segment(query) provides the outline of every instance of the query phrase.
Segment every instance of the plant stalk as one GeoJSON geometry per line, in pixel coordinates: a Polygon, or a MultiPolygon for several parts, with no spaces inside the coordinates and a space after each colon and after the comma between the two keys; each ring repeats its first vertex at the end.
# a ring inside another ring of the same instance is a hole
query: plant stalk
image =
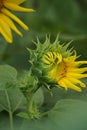
{"type": "Polygon", "coordinates": [[[8,105],[8,110],[10,123],[10,129],[13,130],[14,130],[13,121],[13,113],[11,109],[11,106],[8,93],[6,89],[5,88],[5,93],[8,105]]]}
{"type": "Polygon", "coordinates": [[[10,110],[9,112],[9,116],[10,124],[10,129],[13,130],[14,130],[13,121],[13,114],[10,110]]]}

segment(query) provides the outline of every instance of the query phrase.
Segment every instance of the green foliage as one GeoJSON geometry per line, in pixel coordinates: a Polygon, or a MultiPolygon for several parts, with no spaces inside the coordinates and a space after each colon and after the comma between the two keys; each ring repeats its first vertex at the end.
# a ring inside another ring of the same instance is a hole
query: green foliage
{"type": "Polygon", "coordinates": [[[33,102],[39,106],[41,106],[42,105],[44,101],[43,90],[40,88],[39,88],[34,95],[33,100],[33,102]]]}
{"type": "MultiPolygon", "coordinates": [[[[79,129],[80,130],[87,129],[86,120],[87,122],[87,102],[81,101],[79,100],[66,99],[58,101],[51,111],[48,112],[48,116],[43,118],[39,120],[30,120],[32,121],[24,119],[22,120],[21,118],[15,117],[14,120],[14,124],[16,124],[15,126],[15,130],[28,130],[26,129],[35,130],[54,130],[52,129],[59,130],[67,130],[72,129],[70,130],[75,130],[79,129]]],[[[5,125],[6,123],[7,129],[8,130],[9,126],[8,127],[8,123],[7,119],[8,120],[5,114],[3,113],[2,112],[0,117],[3,116],[4,120],[5,125]]],[[[4,130],[4,126],[1,125],[2,130],[4,130]]],[[[3,124],[3,120],[2,119],[1,124],[3,124]]]]}
{"type": "Polygon", "coordinates": [[[4,90],[1,90],[0,93],[0,105],[2,109],[7,111],[7,112],[11,111],[12,113],[19,109],[19,108],[23,109],[21,108],[25,106],[24,105],[25,99],[23,95],[19,89],[20,88],[18,88],[11,86],[11,87],[4,90]]]}
{"type": "Polygon", "coordinates": [[[6,83],[10,83],[8,82],[13,83],[15,82],[16,83],[17,78],[16,80],[17,77],[17,73],[16,69],[8,65],[0,65],[0,83],[4,83],[2,82],[6,83]]]}
{"type": "MultiPolygon", "coordinates": [[[[10,110],[7,110],[11,108],[8,108],[8,104],[6,94],[6,92],[8,96],[7,88],[8,90],[11,88],[12,88],[12,92],[14,88],[17,80],[16,77],[17,79],[17,73],[16,69],[8,65],[0,65],[0,108],[1,112],[3,110],[9,111],[10,110]]],[[[12,98],[12,97],[10,94],[11,98],[12,98]]],[[[16,105],[15,103],[14,106],[16,105]]]]}

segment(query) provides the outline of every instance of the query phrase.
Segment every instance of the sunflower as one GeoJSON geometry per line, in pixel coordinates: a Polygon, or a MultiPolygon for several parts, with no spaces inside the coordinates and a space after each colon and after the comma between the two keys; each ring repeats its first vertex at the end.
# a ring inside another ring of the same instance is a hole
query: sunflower
{"type": "Polygon", "coordinates": [[[76,55],[76,50],[73,50],[73,46],[71,49],[69,46],[71,43],[71,41],[67,43],[63,43],[61,44],[59,40],[59,35],[58,35],[53,43],[50,41],[50,37],[48,36],[46,36],[46,39],[42,44],[38,38],[36,42],[34,42],[36,46],[36,49],[34,50],[28,49],[29,53],[29,62],[31,65],[31,75],[33,75],[37,80],[38,84],[39,84],[46,87],[46,88],[50,89],[54,87],[59,87],[65,89],[65,90],[72,89],[76,91],[81,92],[83,87],[84,89],[86,86],[86,85],[82,80],[83,78],[87,78],[87,67],[81,65],[87,65],[87,61],[81,61],[77,60],[78,58],[77,53],[76,55]]]}
{"type": "Polygon", "coordinates": [[[10,12],[10,10],[13,11],[28,12],[33,12],[34,10],[32,9],[24,8],[20,6],[18,6],[26,0],[0,0],[0,34],[3,35],[3,36],[7,42],[12,43],[13,39],[12,38],[12,34],[11,29],[15,31],[16,33],[22,37],[22,33],[18,30],[13,21],[17,22],[24,30],[28,30],[28,26],[25,25],[20,19],[10,12]]]}
{"type": "Polygon", "coordinates": [[[57,52],[47,52],[47,53],[43,55],[43,61],[46,67],[45,67],[47,71],[47,68],[49,68],[51,69],[48,69],[47,74],[49,78],[60,86],[64,88],[66,91],[69,87],[70,88],[77,91],[81,92],[82,91],[81,87],[83,87],[83,88],[87,86],[79,79],[86,78],[87,78],[87,74],[85,72],[87,71],[87,67],[79,67],[83,64],[87,64],[87,61],[76,61],[77,58],[76,53],[76,51],[72,56],[66,57],[67,58],[62,57],[62,55],[57,52]]]}

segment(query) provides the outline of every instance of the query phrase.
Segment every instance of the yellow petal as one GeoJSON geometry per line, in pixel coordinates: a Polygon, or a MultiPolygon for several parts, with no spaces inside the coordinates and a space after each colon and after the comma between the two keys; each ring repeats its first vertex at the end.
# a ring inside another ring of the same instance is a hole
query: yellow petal
{"type": "Polygon", "coordinates": [[[6,21],[6,22],[9,26],[11,28],[18,34],[21,36],[24,36],[22,34],[16,27],[10,18],[3,14],[1,14],[2,19],[5,21],[6,21]]]}
{"type": "Polygon", "coordinates": [[[87,61],[77,61],[73,63],[76,65],[78,65],[87,64],[87,61]]]}
{"type": "Polygon", "coordinates": [[[73,73],[67,73],[67,77],[71,76],[78,79],[82,78],[86,78],[87,76],[87,74],[83,74],[73,73]]]}
{"type": "Polygon", "coordinates": [[[49,64],[51,64],[54,60],[55,59],[51,59],[53,58],[48,56],[49,55],[44,55],[43,59],[44,63],[49,64]]]}
{"type": "Polygon", "coordinates": [[[87,71],[87,67],[83,67],[85,68],[70,68],[69,67],[68,72],[80,73],[83,73],[87,71]]]}
{"type": "Polygon", "coordinates": [[[67,58],[64,58],[64,61],[67,62],[73,63],[75,61],[76,57],[76,50],[74,55],[67,58]]]}
{"type": "Polygon", "coordinates": [[[67,79],[64,78],[63,81],[67,87],[77,91],[80,92],[82,91],[81,88],[80,88],[72,83],[67,79]]]}
{"type": "Polygon", "coordinates": [[[68,89],[68,88],[64,82],[62,81],[64,80],[61,80],[57,82],[58,84],[66,90],[68,89]]]}
{"type": "Polygon", "coordinates": [[[19,4],[23,3],[23,2],[27,0],[5,0],[8,2],[19,4]]]}
{"type": "Polygon", "coordinates": [[[19,24],[23,29],[28,30],[28,26],[23,23],[19,18],[14,15],[8,10],[4,8],[1,10],[2,12],[3,13],[11,18],[19,24]]]}
{"type": "Polygon", "coordinates": [[[12,43],[12,37],[11,30],[7,23],[3,22],[5,21],[0,18],[0,32],[4,37],[7,41],[7,42],[12,43]]]}
{"type": "Polygon", "coordinates": [[[69,77],[67,77],[70,82],[74,84],[80,84],[80,86],[84,88],[85,87],[87,86],[82,82],[79,80],[75,78],[69,77]]]}
{"type": "Polygon", "coordinates": [[[50,61],[48,60],[44,57],[43,60],[45,64],[50,65],[50,61]]]}
{"type": "Polygon", "coordinates": [[[5,7],[9,9],[14,11],[27,12],[34,12],[34,10],[32,9],[25,8],[21,7],[14,3],[5,2],[4,5],[5,7]]]}

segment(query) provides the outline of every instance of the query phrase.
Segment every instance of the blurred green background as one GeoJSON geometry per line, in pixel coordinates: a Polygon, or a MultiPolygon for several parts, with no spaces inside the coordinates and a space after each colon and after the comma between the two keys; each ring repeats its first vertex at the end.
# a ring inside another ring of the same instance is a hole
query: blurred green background
{"type": "Polygon", "coordinates": [[[32,8],[36,10],[36,12],[32,13],[16,13],[14,12],[20,19],[24,21],[24,23],[28,25],[30,29],[30,30],[26,32],[17,25],[24,35],[23,39],[18,36],[13,31],[13,34],[14,40],[12,45],[6,43],[6,42],[0,35],[0,64],[7,64],[11,65],[15,67],[20,71],[22,69],[28,69],[29,66],[28,61],[28,52],[26,48],[29,47],[33,47],[33,42],[31,41],[36,41],[36,37],[38,36],[42,42],[45,40],[46,33],[51,35],[51,38],[52,42],[60,31],[60,37],[61,43],[65,41],[66,42],[72,40],[73,40],[72,46],[77,50],[78,55],[81,55],[80,59],[84,59],[85,60],[87,59],[86,54],[87,56],[87,0],[51,0],[53,1],[47,0],[28,0],[22,4],[22,6],[32,8]]]}

